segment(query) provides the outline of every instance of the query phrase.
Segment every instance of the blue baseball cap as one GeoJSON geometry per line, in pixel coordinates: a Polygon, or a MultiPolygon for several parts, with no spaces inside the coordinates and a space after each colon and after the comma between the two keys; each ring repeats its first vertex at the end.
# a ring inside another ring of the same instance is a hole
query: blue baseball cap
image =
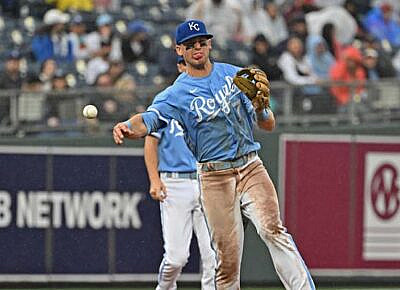
{"type": "Polygon", "coordinates": [[[7,55],[7,58],[10,59],[21,59],[22,56],[20,51],[14,49],[14,50],[9,51],[7,55]]]}
{"type": "Polygon", "coordinates": [[[108,14],[102,14],[98,16],[96,20],[96,25],[98,26],[111,25],[113,21],[112,17],[108,14]]]}
{"type": "Polygon", "coordinates": [[[198,20],[188,20],[178,25],[178,26],[176,30],[176,44],[181,44],[186,41],[193,38],[201,36],[205,36],[209,39],[213,37],[213,35],[208,33],[205,25],[202,21],[198,20]]]}
{"type": "Polygon", "coordinates": [[[139,20],[135,20],[128,23],[128,31],[131,33],[136,33],[145,32],[145,33],[149,32],[149,28],[146,25],[144,21],[139,20]]]}
{"type": "Polygon", "coordinates": [[[83,23],[83,19],[82,15],[78,14],[77,14],[73,16],[71,20],[71,23],[74,24],[79,24],[83,23]]]}
{"type": "Polygon", "coordinates": [[[177,56],[177,62],[178,64],[182,62],[185,62],[184,58],[181,56],[177,56]]]}

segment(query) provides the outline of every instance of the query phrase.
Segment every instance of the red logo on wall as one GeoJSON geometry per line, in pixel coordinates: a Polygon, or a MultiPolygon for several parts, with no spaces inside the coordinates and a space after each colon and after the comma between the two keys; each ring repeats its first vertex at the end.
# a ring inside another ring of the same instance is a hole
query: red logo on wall
{"type": "Polygon", "coordinates": [[[371,197],[372,205],[373,209],[377,216],[381,218],[386,220],[392,218],[396,214],[400,207],[399,189],[397,185],[397,181],[398,173],[395,167],[390,164],[382,164],[376,171],[372,179],[371,186],[371,197]]]}

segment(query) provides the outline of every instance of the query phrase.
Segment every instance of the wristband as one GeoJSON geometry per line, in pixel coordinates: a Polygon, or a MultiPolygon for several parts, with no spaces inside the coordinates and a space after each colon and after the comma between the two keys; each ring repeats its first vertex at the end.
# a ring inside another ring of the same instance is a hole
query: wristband
{"type": "Polygon", "coordinates": [[[257,119],[261,121],[265,121],[265,120],[269,119],[270,113],[269,109],[263,109],[262,111],[257,113],[257,119]]]}
{"type": "Polygon", "coordinates": [[[130,121],[131,120],[128,120],[122,123],[124,124],[130,129],[132,129],[132,125],[130,121]]]}

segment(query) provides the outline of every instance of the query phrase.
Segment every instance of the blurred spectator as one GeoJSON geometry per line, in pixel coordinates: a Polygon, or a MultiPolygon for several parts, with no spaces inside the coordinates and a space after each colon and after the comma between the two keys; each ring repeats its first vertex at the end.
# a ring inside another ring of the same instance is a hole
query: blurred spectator
{"type": "Polygon", "coordinates": [[[289,36],[290,37],[282,41],[275,47],[277,51],[285,51],[287,48],[289,38],[294,36],[300,39],[303,44],[304,44],[309,34],[307,25],[306,20],[304,16],[304,14],[296,14],[288,23],[288,28],[289,36]]]}
{"type": "Polygon", "coordinates": [[[0,2],[2,15],[10,16],[11,17],[17,18],[19,17],[20,7],[20,0],[3,0],[0,2]]]}
{"type": "Polygon", "coordinates": [[[393,59],[392,54],[384,49],[379,41],[372,36],[370,35],[366,35],[362,40],[362,48],[365,52],[368,49],[376,50],[378,54],[378,68],[380,72],[381,77],[393,77],[397,74],[393,65],[393,59]]]}
{"type": "Polygon", "coordinates": [[[111,63],[108,73],[111,79],[114,88],[118,91],[116,97],[119,102],[124,102],[128,104],[134,101],[135,97],[134,97],[136,86],[135,80],[132,75],[126,72],[124,64],[122,61],[115,61],[111,63]]]}
{"type": "Polygon", "coordinates": [[[235,40],[242,35],[243,16],[242,11],[234,0],[196,0],[188,8],[185,14],[188,19],[201,19],[205,24],[209,32],[214,35],[215,42],[223,47],[225,46],[227,41],[231,40],[235,40]]]}
{"type": "Polygon", "coordinates": [[[124,62],[133,62],[139,60],[152,61],[153,59],[151,44],[151,41],[149,33],[149,29],[142,20],[136,20],[132,21],[128,24],[126,37],[122,41],[122,54],[124,62]]]}
{"type": "Polygon", "coordinates": [[[341,56],[341,53],[343,49],[342,45],[336,38],[335,28],[334,24],[330,23],[326,23],[322,28],[322,33],[321,31],[322,36],[326,42],[327,46],[327,47],[330,52],[335,58],[337,60],[339,60],[341,56]]]}
{"type": "Polygon", "coordinates": [[[387,42],[389,45],[387,49],[390,50],[395,50],[400,47],[400,26],[393,18],[393,8],[389,3],[384,3],[379,7],[375,7],[364,17],[363,24],[366,30],[379,40],[383,42],[387,42]]]}
{"type": "Polygon", "coordinates": [[[43,85],[43,90],[46,91],[50,91],[52,88],[52,81],[58,68],[58,66],[55,60],[51,58],[50,58],[46,60],[41,64],[40,74],[39,72],[39,78],[43,85]]]}
{"type": "Polygon", "coordinates": [[[287,45],[287,50],[283,52],[278,61],[278,67],[282,70],[284,79],[291,84],[297,85],[314,84],[317,79],[315,75],[313,75],[311,65],[308,60],[304,55],[304,47],[303,43],[300,38],[293,36],[289,38],[287,45]]]}
{"type": "Polygon", "coordinates": [[[290,35],[294,35],[301,39],[303,43],[304,43],[308,35],[308,31],[306,21],[303,14],[299,14],[290,20],[289,25],[289,31],[290,35]]]}
{"type": "Polygon", "coordinates": [[[314,0],[313,2],[314,5],[320,8],[322,8],[330,6],[341,6],[344,2],[346,0],[314,0]]]}
{"type": "Polygon", "coordinates": [[[121,45],[120,38],[115,35],[113,29],[113,18],[108,14],[101,14],[96,19],[97,30],[91,33],[87,37],[87,47],[92,59],[88,62],[86,70],[85,77],[87,84],[93,85],[99,75],[108,71],[109,67],[109,62],[112,60],[117,60],[121,59],[121,45]]]}
{"type": "Polygon", "coordinates": [[[66,125],[71,124],[76,122],[75,104],[75,100],[67,94],[63,94],[69,89],[66,79],[66,74],[61,70],[57,70],[52,80],[52,88],[51,93],[48,93],[48,97],[47,106],[48,109],[47,114],[47,125],[50,127],[58,127],[61,125],[66,125]]]}
{"type": "Polygon", "coordinates": [[[325,40],[319,35],[310,35],[307,39],[307,46],[306,52],[307,50],[306,56],[308,60],[311,65],[311,69],[314,74],[321,80],[329,80],[329,73],[330,69],[335,62],[334,58],[328,49],[325,40]]]}
{"type": "Polygon", "coordinates": [[[27,92],[42,92],[43,90],[43,84],[39,77],[36,73],[31,73],[33,74],[29,74],[24,80],[22,84],[22,91],[27,92]]]}
{"type": "Polygon", "coordinates": [[[95,86],[98,88],[112,88],[113,84],[112,78],[108,72],[103,73],[99,74],[95,81],[95,86]]]}
{"type": "Polygon", "coordinates": [[[46,96],[43,90],[43,85],[37,74],[31,74],[27,76],[22,85],[22,91],[18,99],[18,118],[19,122],[32,123],[39,123],[43,120],[44,114],[44,109],[46,96]]]}
{"type": "Polygon", "coordinates": [[[336,62],[332,68],[330,72],[330,76],[332,81],[341,81],[352,82],[359,81],[363,83],[354,86],[338,85],[334,85],[331,89],[332,94],[335,96],[338,107],[339,112],[343,112],[347,111],[350,103],[352,99],[357,102],[361,102],[361,96],[364,92],[364,88],[363,84],[366,79],[366,74],[364,69],[362,66],[362,57],[360,51],[356,48],[351,46],[344,49],[342,59],[336,62]]]}
{"type": "Polygon", "coordinates": [[[87,65],[86,70],[85,77],[87,84],[92,85],[94,84],[98,76],[103,73],[107,72],[110,66],[110,55],[112,48],[111,43],[106,42],[102,42],[104,43],[101,43],[101,49],[97,52],[98,56],[95,57],[90,60],[87,65]]]}
{"type": "Polygon", "coordinates": [[[364,51],[363,56],[363,65],[365,69],[367,74],[367,78],[370,80],[378,80],[382,78],[391,77],[395,77],[396,75],[395,71],[391,63],[389,62],[382,63],[378,51],[371,48],[368,48],[364,51]]]}
{"type": "MultiPolygon", "coordinates": [[[[20,63],[21,55],[18,51],[14,50],[9,53],[5,62],[4,71],[1,72],[0,77],[0,89],[20,89],[23,81],[23,76],[20,71],[20,63]]],[[[8,95],[0,98],[0,125],[9,124],[10,120],[10,96],[8,95]]]]}
{"type": "Polygon", "coordinates": [[[400,50],[398,50],[398,51],[394,57],[393,58],[392,62],[393,66],[395,69],[398,77],[400,78],[400,50]]]}
{"type": "Polygon", "coordinates": [[[359,39],[362,41],[362,47],[364,50],[368,48],[374,49],[376,50],[380,50],[382,49],[381,44],[376,38],[369,34],[367,34],[363,37],[359,39]]]}
{"type": "Polygon", "coordinates": [[[254,39],[255,36],[261,33],[264,33],[266,28],[265,29],[266,13],[263,7],[263,1],[259,0],[238,0],[237,4],[241,6],[243,11],[243,19],[242,30],[244,41],[247,43],[251,43],[254,39]]]}
{"type": "Polygon", "coordinates": [[[316,11],[318,10],[318,7],[314,5],[314,1],[312,0],[294,0],[287,3],[291,3],[290,4],[286,6],[286,11],[284,11],[284,16],[287,21],[289,23],[300,15],[304,15],[309,12],[316,11]]]}
{"type": "Polygon", "coordinates": [[[52,9],[47,11],[43,18],[44,26],[37,32],[32,41],[32,51],[37,61],[42,62],[49,58],[53,58],[58,62],[73,62],[73,56],[72,45],[68,38],[67,34],[65,32],[65,25],[69,20],[69,15],[64,13],[57,9],[52,9]]]}
{"type": "Polygon", "coordinates": [[[63,91],[68,89],[68,83],[66,79],[66,74],[61,70],[57,70],[52,80],[52,90],[59,91],[63,91]]]}
{"type": "MultiPolygon", "coordinates": [[[[398,0],[367,0],[367,2],[372,2],[369,4],[371,4],[370,6],[374,7],[378,7],[382,5],[383,4],[388,4],[392,6],[393,10],[393,14],[394,20],[399,21],[400,21],[400,1],[398,0]]],[[[363,0],[359,0],[357,1],[361,1],[363,0]]],[[[365,12],[364,14],[366,14],[365,12]]]]}
{"type": "Polygon", "coordinates": [[[70,30],[68,37],[72,45],[72,47],[74,59],[88,59],[90,55],[86,43],[87,42],[86,25],[83,20],[83,18],[81,14],[77,14],[72,17],[69,30],[70,30]]]}
{"type": "Polygon", "coordinates": [[[93,0],[94,2],[95,7],[98,12],[113,11],[117,12],[120,11],[121,5],[121,0],[93,0]]]}
{"type": "Polygon", "coordinates": [[[278,60],[278,55],[274,52],[265,36],[262,34],[258,34],[254,39],[252,51],[251,63],[266,72],[268,79],[272,81],[275,80],[280,80],[282,77],[282,72],[277,64],[278,60]]]}
{"type": "Polygon", "coordinates": [[[101,14],[96,18],[96,22],[97,30],[90,33],[87,37],[87,41],[86,45],[91,57],[103,57],[106,52],[111,60],[117,60],[121,59],[121,41],[119,37],[114,33],[113,28],[113,18],[108,14],[101,14]],[[103,49],[108,50],[104,53],[103,49]]]}
{"type": "Polygon", "coordinates": [[[103,73],[99,74],[96,80],[95,85],[98,90],[98,93],[92,97],[91,103],[95,104],[99,111],[98,117],[99,121],[112,121],[118,118],[121,108],[114,95],[113,94],[113,82],[111,77],[109,73],[103,73]]]}
{"type": "MultiPolygon", "coordinates": [[[[371,8],[371,0],[346,0],[344,4],[345,8],[347,3],[350,3],[355,6],[355,9],[360,16],[365,15],[371,8]]],[[[393,0],[396,1],[398,0],[393,0]]],[[[388,0],[384,0],[386,1],[388,0]]]]}
{"type": "Polygon", "coordinates": [[[93,0],[47,0],[47,2],[55,4],[57,9],[64,11],[66,10],[77,11],[93,11],[93,0]]]}
{"type": "MultiPolygon", "coordinates": [[[[358,30],[363,30],[362,19],[366,13],[370,10],[370,0],[346,0],[343,5],[343,6],[346,10],[346,11],[350,13],[356,21],[358,25],[358,30]]],[[[357,33],[359,34],[362,32],[360,31],[357,33]]]]}
{"type": "Polygon", "coordinates": [[[253,0],[250,11],[246,12],[244,19],[243,32],[248,41],[253,42],[255,36],[259,34],[263,34],[269,41],[269,43],[273,46],[284,40],[288,37],[288,33],[285,21],[279,11],[278,7],[274,2],[270,2],[265,5],[265,10],[262,6],[262,1],[258,0],[253,0]]]}
{"type": "Polygon", "coordinates": [[[283,40],[287,39],[288,35],[288,30],[284,19],[279,10],[277,5],[272,2],[267,2],[265,6],[266,14],[266,20],[265,25],[266,29],[266,36],[272,46],[275,46],[283,40]]]}
{"type": "Polygon", "coordinates": [[[376,50],[370,49],[368,49],[364,52],[362,62],[367,74],[367,78],[370,80],[378,80],[380,77],[377,68],[378,58],[378,54],[376,50]]]}
{"type": "Polygon", "coordinates": [[[114,85],[117,85],[118,83],[128,81],[132,83],[134,89],[136,86],[135,81],[132,75],[127,72],[125,68],[124,62],[120,61],[112,61],[110,65],[110,67],[108,73],[111,78],[111,80],[114,85]]]}
{"type": "Polygon", "coordinates": [[[4,70],[1,74],[0,81],[0,89],[20,89],[23,81],[23,76],[20,70],[21,60],[21,56],[20,52],[16,50],[9,51],[9,53],[5,62],[4,70]]]}

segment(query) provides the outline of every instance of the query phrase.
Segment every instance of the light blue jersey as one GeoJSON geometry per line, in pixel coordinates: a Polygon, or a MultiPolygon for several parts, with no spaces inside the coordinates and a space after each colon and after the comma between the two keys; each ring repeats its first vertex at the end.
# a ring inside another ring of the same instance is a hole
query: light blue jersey
{"type": "Polygon", "coordinates": [[[166,121],[170,119],[175,119],[182,125],[185,135],[185,141],[198,162],[203,162],[214,160],[231,160],[260,149],[259,143],[254,141],[253,132],[253,126],[256,120],[254,109],[250,101],[233,83],[233,77],[240,68],[229,64],[221,63],[214,63],[211,73],[205,77],[192,77],[183,72],[172,85],[157,95],[148,110],[142,114],[143,121],[148,129],[148,133],[153,132],[164,126],[166,121]]]}
{"type": "Polygon", "coordinates": [[[187,147],[184,140],[184,136],[183,129],[180,125],[176,120],[170,120],[167,127],[165,127],[154,133],[151,134],[159,139],[158,150],[158,155],[159,163],[158,168],[159,172],[191,172],[196,171],[196,160],[191,151],[187,147]]]}

